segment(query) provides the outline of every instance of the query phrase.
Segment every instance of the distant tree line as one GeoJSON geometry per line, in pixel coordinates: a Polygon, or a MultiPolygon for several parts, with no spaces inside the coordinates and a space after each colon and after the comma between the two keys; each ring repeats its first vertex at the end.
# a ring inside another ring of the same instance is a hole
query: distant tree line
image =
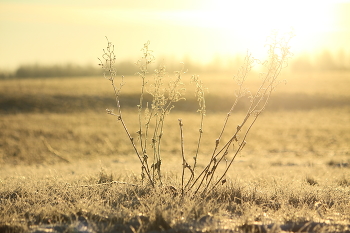
{"type": "MultiPolygon", "coordinates": [[[[33,64],[28,65],[20,65],[16,70],[12,72],[8,72],[0,71],[0,78],[4,79],[5,78],[39,78],[46,77],[44,78],[57,77],[67,77],[88,76],[93,76],[102,75],[102,70],[96,63],[96,66],[90,65],[86,65],[84,66],[72,64],[58,65],[49,65],[33,64]]],[[[129,62],[122,62],[117,66],[123,71],[125,75],[131,74],[132,72],[136,72],[135,65],[129,62]]]]}
{"type": "Polygon", "coordinates": [[[337,71],[341,71],[350,70],[350,55],[344,51],[340,49],[337,53],[333,53],[328,50],[324,50],[314,55],[304,54],[298,55],[292,58],[290,66],[293,71],[317,71],[315,70],[323,71],[330,70],[337,71]]]}
{"type": "MultiPolygon", "coordinates": [[[[93,76],[103,75],[103,71],[97,64],[94,66],[90,65],[82,66],[70,64],[60,65],[42,65],[38,64],[24,65],[19,66],[15,71],[11,72],[0,71],[0,79],[13,78],[39,78],[62,77],[93,76]]],[[[238,67],[239,63],[237,59],[226,61],[224,66],[223,59],[218,58],[214,58],[213,61],[205,65],[194,62],[187,57],[183,62],[177,62],[173,61],[169,62],[169,59],[159,59],[160,63],[154,64],[150,67],[150,70],[155,69],[160,65],[165,65],[168,72],[178,71],[182,69],[197,73],[208,72],[219,72],[224,71],[229,66],[232,70],[233,66],[238,67]]],[[[138,72],[138,68],[134,62],[128,61],[121,61],[115,65],[118,75],[134,75],[138,72]]]]}
{"type": "Polygon", "coordinates": [[[14,76],[19,78],[36,77],[52,77],[75,76],[84,76],[95,75],[99,73],[99,70],[91,66],[81,66],[69,64],[63,65],[49,65],[45,66],[43,65],[36,64],[32,65],[22,65],[18,67],[14,74],[14,76]]]}
{"type": "MultiPolygon", "coordinates": [[[[102,69],[97,65],[86,65],[84,66],[71,64],[59,65],[42,65],[38,64],[24,65],[19,66],[16,70],[11,72],[7,71],[0,71],[0,79],[16,78],[55,77],[66,77],[89,76],[98,76],[103,74],[102,69]]],[[[350,70],[350,56],[344,51],[338,51],[338,53],[331,53],[328,49],[315,54],[300,54],[293,57],[289,65],[289,69],[293,71],[306,71],[329,70],[350,70]]],[[[192,73],[209,73],[230,71],[231,73],[236,71],[242,63],[243,57],[239,56],[228,58],[227,59],[219,56],[215,56],[210,63],[204,64],[194,61],[189,58],[183,59],[184,69],[189,71],[192,73]]],[[[120,75],[133,75],[137,73],[138,69],[134,62],[125,60],[116,64],[117,72],[120,75]]],[[[182,65],[174,59],[165,58],[157,60],[164,64],[169,72],[180,70],[182,65]]],[[[153,64],[154,69],[161,64],[157,64],[153,64]]]]}

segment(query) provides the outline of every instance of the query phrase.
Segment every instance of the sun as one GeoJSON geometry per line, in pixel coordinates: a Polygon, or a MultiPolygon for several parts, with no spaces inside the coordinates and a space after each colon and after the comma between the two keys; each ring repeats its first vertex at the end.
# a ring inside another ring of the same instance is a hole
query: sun
{"type": "Polygon", "coordinates": [[[229,52],[232,47],[236,52],[237,47],[229,45],[228,43],[242,44],[251,49],[257,48],[264,49],[265,39],[275,30],[286,32],[293,30],[297,36],[292,46],[299,50],[305,50],[322,46],[322,33],[325,33],[333,28],[332,22],[333,14],[330,2],[325,1],[301,0],[285,1],[287,0],[249,0],[245,1],[227,0],[202,0],[198,8],[187,11],[178,12],[172,17],[177,17],[184,24],[203,29],[211,29],[217,34],[220,39],[225,38],[226,43],[220,43],[217,48],[229,52]]]}
{"type": "Polygon", "coordinates": [[[251,46],[257,45],[261,43],[261,39],[266,37],[274,30],[285,32],[292,29],[299,38],[295,43],[295,46],[305,49],[306,48],[321,45],[322,41],[319,35],[333,29],[332,21],[334,12],[332,12],[331,2],[323,1],[314,1],[296,0],[290,1],[280,0],[248,1],[216,0],[208,0],[203,3],[197,22],[199,26],[216,28],[227,33],[227,35],[235,36],[239,36],[251,46]]]}

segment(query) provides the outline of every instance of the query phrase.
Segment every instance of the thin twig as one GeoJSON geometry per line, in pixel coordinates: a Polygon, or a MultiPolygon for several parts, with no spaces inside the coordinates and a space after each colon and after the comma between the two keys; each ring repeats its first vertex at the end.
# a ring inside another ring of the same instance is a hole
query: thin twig
{"type": "MultiPolygon", "coordinates": [[[[138,185],[125,182],[117,181],[113,181],[109,182],[101,183],[89,185],[82,185],[76,187],[80,187],[90,187],[101,186],[105,185],[120,184],[128,185],[136,187],[140,186],[138,185]]],[[[70,188],[71,188],[75,187],[77,186],[67,186],[70,188]]]]}
{"type": "Polygon", "coordinates": [[[187,165],[187,163],[185,159],[184,150],[184,141],[183,130],[183,126],[182,119],[178,119],[179,123],[180,131],[180,140],[182,160],[182,171],[181,188],[182,197],[184,193],[184,183],[185,169],[187,165]]]}
{"type": "Polygon", "coordinates": [[[40,137],[44,144],[47,148],[54,156],[67,163],[70,163],[70,161],[60,155],[60,153],[53,148],[52,147],[47,141],[44,137],[45,136],[40,136],[40,137]]]}

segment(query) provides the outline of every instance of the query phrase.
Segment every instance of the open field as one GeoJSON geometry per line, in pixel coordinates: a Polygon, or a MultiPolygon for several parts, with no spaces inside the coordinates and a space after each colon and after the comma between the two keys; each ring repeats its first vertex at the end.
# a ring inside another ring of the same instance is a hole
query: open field
{"type": "MultiPolygon", "coordinates": [[[[105,108],[116,109],[112,88],[109,81],[101,78],[71,78],[43,79],[1,80],[0,95],[1,132],[0,163],[6,164],[51,163],[59,162],[48,149],[48,144],[67,159],[98,157],[103,156],[117,156],[130,154],[132,149],[119,123],[116,119],[105,113],[105,108]]],[[[343,155],[348,153],[350,137],[350,94],[348,90],[350,85],[349,73],[301,73],[294,76],[286,75],[287,85],[282,84],[273,95],[266,112],[259,119],[249,137],[245,153],[261,154],[287,152],[303,155],[315,154],[322,155],[343,155]]],[[[204,124],[204,141],[203,154],[208,154],[211,150],[226,115],[234,99],[234,82],[231,76],[203,76],[204,84],[210,88],[207,97],[207,114],[204,124]]],[[[199,115],[196,111],[198,106],[190,86],[188,86],[187,100],[178,103],[167,121],[165,133],[170,132],[164,142],[167,146],[162,148],[170,153],[179,151],[179,139],[177,119],[182,118],[185,125],[186,146],[190,151],[196,139],[199,126],[199,115]]],[[[137,131],[136,108],[138,100],[137,94],[141,81],[135,77],[126,77],[121,99],[128,126],[132,134],[137,131]]],[[[243,117],[244,102],[232,116],[231,127],[235,127],[243,117]]],[[[256,86],[256,81],[252,81],[246,85],[252,87],[256,86]]]]}
{"type": "MultiPolygon", "coordinates": [[[[0,80],[0,232],[138,232],[168,230],[172,232],[219,232],[224,229],[241,232],[278,232],[283,231],[350,232],[350,73],[314,73],[286,74],[287,85],[281,84],[273,96],[267,109],[257,121],[247,139],[247,144],[228,174],[228,181],[204,199],[185,197],[161,188],[154,190],[140,183],[140,165],[117,119],[105,113],[106,108],[115,108],[111,84],[103,78],[71,78],[0,80]],[[115,180],[127,183],[101,184],[115,180]]],[[[167,183],[177,188],[180,184],[181,162],[178,118],[183,118],[186,155],[190,156],[195,151],[199,125],[199,116],[196,112],[197,104],[189,85],[186,102],[179,103],[168,117],[164,130],[163,161],[167,183]]],[[[202,146],[199,157],[199,167],[203,167],[209,159],[225,117],[233,99],[234,82],[230,76],[216,75],[203,75],[203,81],[209,88],[202,146]]],[[[133,137],[137,139],[136,93],[140,87],[139,80],[134,77],[126,77],[121,99],[126,123],[133,137]]],[[[235,128],[244,116],[242,104],[232,116],[228,128],[235,128]]],[[[253,80],[246,85],[253,88],[258,80],[253,80]]]]}

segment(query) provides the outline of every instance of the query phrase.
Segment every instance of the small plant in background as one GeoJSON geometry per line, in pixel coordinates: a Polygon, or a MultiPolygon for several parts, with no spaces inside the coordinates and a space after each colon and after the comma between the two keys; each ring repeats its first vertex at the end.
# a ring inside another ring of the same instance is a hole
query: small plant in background
{"type": "Polygon", "coordinates": [[[317,180],[310,176],[306,176],[306,178],[305,179],[308,184],[312,186],[318,185],[318,184],[317,180]]]}
{"type": "MultiPolygon", "coordinates": [[[[265,109],[274,90],[282,82],[279,78],[282,69],[286,67],[291,56],[289,43],[293,33],[280,35],[275,31],[268,39],[268,56],[266,61],[261,62],[248,53],[245,58],[243,64],[235,76],[237,87],[235,91],[235,98],[225,118],[219,135],[214,144],[214,148],[209,161],[202,171],[197,172],[197,164],[203,132],[204,120],[206,112],[205,95],[206,89],[199,76],[193,75],[190,82],[195,86],[195,93],[199,106],[198,111],[200,115],[199,126],[199,134],[195,154],[191,156],[193,159],[193,163],[188,162],[184,148],[183,120],[179,118],[181,152],[182,160],[181,195],[208,195],[217,185],[226,183],[226,175],[236,157],[245,147],[247,137],[257,119],[265,109]],[[228,140],[223,141],[223,134],[233,130],[228,128],[228,122],[238,103],[244,96],[250,100],[245,116],[234,129],[228,140]],[[245,81],[255,65],[261,65],[264,71],[260,73],[261,84],[255,91],[249,90],[245,87],[245,81]],[[218,168],[221,165],[225,166],[223,172],[219,175],[218,168]],[[229,152],[232,147],[234,152],[229,152]]],[[[123,119],[119,95],[124,84],[123,75],[118,87],[115,83],[116,71],[114,67],[115,61],[114,46],[107,40],[107,47],[103,52],[100,64],[104,71],[104,77],[111,81],[113,88],[117,106],[117,113],[107,109],[107,113],[116,116],[121,123],[141,164],[141,172],[142,182],[147,181],[152,187],[163,186],[161,164],[162,166],[161,145],[163,136],[163,129],[167,116],[175,106],[174,104],[184,99],[185,87],[182,81],[182,77],[185,73],[183,66],[180,71],[176,71],[174,77],[169,79],[165,66],[158,66],[153,75],[153,80],[148,80],[149,66],[155,59],[149,47],[149,42],[145,43],[142,50],[143,56],[136,64],[139,69],[138,75],[142,80],[140,97],[138,106],[138,146],[130,133],[123,119]],[[146,92],[152,96],[150,104],[143,99],[146,92]]]]}

